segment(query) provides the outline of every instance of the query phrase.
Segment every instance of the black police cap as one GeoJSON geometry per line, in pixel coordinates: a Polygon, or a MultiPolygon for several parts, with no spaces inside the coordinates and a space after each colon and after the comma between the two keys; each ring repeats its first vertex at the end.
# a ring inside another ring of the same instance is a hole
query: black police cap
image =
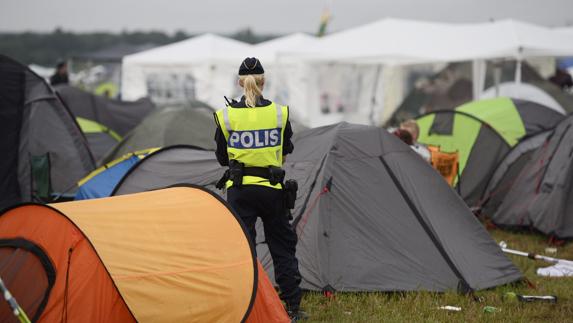
{"type": "Polygon", "coordinates": [[[262,65],[261,63],[257,58],[253,57],[247,57],[241,64],[240,68],[239,69],[239,75],[251,75],[264,74],[264,70],[262,65]]]}

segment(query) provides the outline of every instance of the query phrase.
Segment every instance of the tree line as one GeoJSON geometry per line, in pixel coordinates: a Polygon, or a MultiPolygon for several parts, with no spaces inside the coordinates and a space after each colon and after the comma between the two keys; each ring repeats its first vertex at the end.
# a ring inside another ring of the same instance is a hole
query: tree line
{"type": "MultiPolygon", "coordinates": [[[[53,66],[58,62],[76,56],[90,53],[112,47],[119,44],[140,45],[152,44],[160,46],[186,39],[195,35],[180,31],[170,34],[160,31],[141,31],[113,33],[100,32],[86,33],[75,33],[58,28],[51,32],[45,33],[32,32],[10,33],[0,33],[0,53],[8,56],[26,64],[32,63],[47,66],[53,66]]],[[[277,35],[268,35],[256,34],[248,28],[226,36],[238,40],[253,44],[274,38],[277,35]]]]}

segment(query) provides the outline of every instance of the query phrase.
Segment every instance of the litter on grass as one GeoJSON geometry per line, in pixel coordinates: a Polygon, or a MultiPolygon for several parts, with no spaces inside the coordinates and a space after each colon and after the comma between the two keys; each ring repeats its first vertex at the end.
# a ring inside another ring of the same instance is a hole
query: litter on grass
{"type": "Polygon", "coordinates": [[[560,263],[556,264],[548,267],[540,268],[537,269],[537,275],[547,277],[573,277],[573,268],[572,266],[560,263]]]}

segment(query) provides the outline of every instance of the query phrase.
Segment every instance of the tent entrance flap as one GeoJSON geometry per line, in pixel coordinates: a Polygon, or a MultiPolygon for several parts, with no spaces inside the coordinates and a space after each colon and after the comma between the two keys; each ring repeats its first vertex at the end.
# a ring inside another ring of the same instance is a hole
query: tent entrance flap
{"type": "MultiPolygon", "coordinates": [[[[51,290],[55,282],[56,274],[55,269],[49,258],[39,246],[25,239],[19,238],[14,239],[0,239],[0,275],[10,291],[24,311],[35,322],[39,319],[48,301],[51,290]]],[[[5,318],[12,317],[11,310],[6,302],[0,302],[0,317],[5,318]]]]}
{"type": "Polygon", "coordinates": [[[453,263],[451,259],[438,239],[431,229],[425,221],[417,208],[404,189],[402,185],[382,156],[379,157],[379,158],[385,169],[399,191],[404,200],[407,204],[416,218],[435,246],[444,260],[458,279],[459,279],[458,288],[458,293],[467,294],[473,291],[463,276],[453,263]]]}

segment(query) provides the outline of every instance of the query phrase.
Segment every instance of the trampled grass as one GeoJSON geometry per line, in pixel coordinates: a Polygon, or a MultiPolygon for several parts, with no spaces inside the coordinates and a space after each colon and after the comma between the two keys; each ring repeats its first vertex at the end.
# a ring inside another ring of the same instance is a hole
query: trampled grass
{"type": "MultiPolygon", "coordinates": [[[[303,307],[310,316],[308,322],[573,322],[573,278],[545,278],[537,276],[535,271],[539,267],[547,266],[550,264],[517,256],[509,256],[536,288],[532,288],[524,284],[503,286],[490,290],[475,292],[483,302],[476,302],[472,298],[452,292],[440,293],[419,292],[415,293],[338,293],[332,298],[326,298],[320,293],[307,293],[303,300],[303,307]],[[510,292],[527,295],[554,295],[558,297],[558,304],[540,303],[522,303],[504,300],[503,294],[510,292]],[[438,307],[447,305],[461,307],[462,312],[454,312],[438,309],[438,307]],[[493,306],[499,310],[493,313],[484,312],[484,306],[493,306]]],[[[528,233],[511,233],[498,230],[494,230],[490,232],[496,241],[506,240],[509,248],[530,252],[545,254],[545,248],[549,247],[547,237],[528,233]]],[[[573,242],[557,248],[557,254],[550,256],[568,259],[573,259],[573,242]]]]}

